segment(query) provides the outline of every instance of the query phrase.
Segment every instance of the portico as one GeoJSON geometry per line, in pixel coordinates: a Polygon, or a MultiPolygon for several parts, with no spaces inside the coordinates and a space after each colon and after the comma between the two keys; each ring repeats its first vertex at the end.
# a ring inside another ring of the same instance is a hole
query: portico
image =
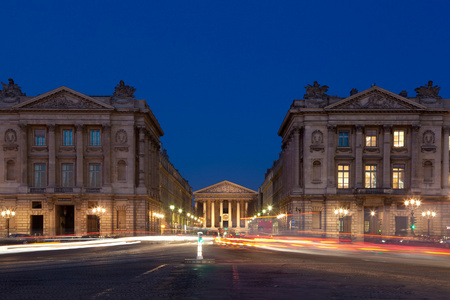
{"type": "Polygon", "coordinates": [[[203,216],[203,228],[214,229],[224,228],[233,229],[240,231],[248,231],[248,226],[246,219],[249,215],[249,208],[255,201],[257,197],[257,192],[228,181],[224,181],[194,192],[195,202],[195,210],[197,214],[203,216]]]}

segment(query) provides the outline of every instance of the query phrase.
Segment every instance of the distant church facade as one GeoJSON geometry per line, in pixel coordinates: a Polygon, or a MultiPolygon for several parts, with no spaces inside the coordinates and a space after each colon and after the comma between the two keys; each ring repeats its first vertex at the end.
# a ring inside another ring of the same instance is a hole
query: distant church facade
{"type": "Polygon", "coordinates": [[[110,234],[158,233],[163,223],[161,219],[165,209],[173,202],[190,211],[193,191],[188,184],[167,161],[168,157],[161,157],[160,138],[164,132],[145,100],[135,99],[134,88],[127,85],[122,81],[116,86],[112,96],[88,96],[63,86],[35,97],[26,96],[11,78],[8,84],[3,83],[3,89],[0,93],[0,134],[2,145],[0,152],[0,204],[2,211],[14,211],[14,217],[0,219],[0,231],[4,237],[7,232],[44,235],[82,234],[99,231],[110,234]],[[164,194],[176,195],[169,199],[161,197],[160,181],[164,182],[164,194]],[[104,209],[99,213],[92,210],[98,207],[104,209]]]}
{"type": "Polygon", "coordinates": [[[448,236],[450,231],[449,145],[450,119],[450,100],[440,98],[439,87],[430,82],[415,89],[416,95],[410,98],[405,91],[396,94],[375,85],[361,92],[353,88],[348,97],[327,96],[328,86],[322,86],[316,82],[306,87],[306,93],[302,100],[294,100],[281,124],[278,135],[282,137],[282,150],[279,158],[267,172],[263,183],[259,189],[259,204],[263,209],[271,204],[280,216],[276,225],[280,231],[290,231],[335,236],[340,233],[349,234],[358,239],[372,235],[425,235],[448,236]]]}

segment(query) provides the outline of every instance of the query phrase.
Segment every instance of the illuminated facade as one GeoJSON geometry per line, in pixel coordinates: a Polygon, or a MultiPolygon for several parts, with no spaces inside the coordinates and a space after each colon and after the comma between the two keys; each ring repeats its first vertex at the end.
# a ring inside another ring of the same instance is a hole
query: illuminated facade
{"type": "Polygon", "coordinates": [[[248,220],[254,210],[253,208],[256,203],[258,194],[257,192],[228,181],[224,181],[194,192],[195,202],[195,215],[202,216],[203,224],[203,228],[212,229],[221,229],[226,228],[229,230],[235,230],[239,232],[248,232],[248,220]]]}
{"type": "MultiPolygon", "coordinates": [[[[0,93],[0,133],[3,143],[0,154],[0,208],[15,210],[15,217],[9,219],[10,233],[49,235],[83,234],[93,232],[123,234],[144,233],[157,230],[160,220],[154,217],[154,213],[163,214],[164,195],[160,195],[161,170],[166,169],[160,167],[160,138],[164,133],[145,100],[134,99],[135,89],[121,82],[116,87],[112,96],[88,96],[66,87],[61,87],[35,97],[29,97],[21,92],[21,88],[10,79],[9,84],[3,84],[3,89],[0,93]],[[99,206],[105,209],[95,213],[92,209],[99,206]]],[[[7,230],[5,220],[0,219],[0,232],[5,237],[7,230]]]]}
{"type": "Polygon", "coordinates": [[[370,234],[397,235],[409,235],[414,222],[414,235],[426,234],[429,228],[431,235],[448,235],[450,231],[449,160],[450,100],[439,97],[439,88],[430,81],[427,85],[416,88],[416,97],[407,97],[406,91],[396,94],[375,86],[361,92],[353,89],[347,98],[326,95],[328,87],[315,83],[306,87],[307,92],[302,100],[294,100],[278,132],[283,139],[281,157],[267,173],[264,183],[259,190],[262,206],[273,205],[279,213],[285,215],[277,224],[285,230],[313,232],[323,234],[352,233],[354,238],[361,238],[370,234]],[[415,207],[413,221],[411,205],[403,205],[408,198],[421,201],[420,207],[415,207]],[[432,211],[437,213],[429,222],[422,216],[422,211],[432,211]],[[347,213],[338,213],[340,208],[347,213]]]}

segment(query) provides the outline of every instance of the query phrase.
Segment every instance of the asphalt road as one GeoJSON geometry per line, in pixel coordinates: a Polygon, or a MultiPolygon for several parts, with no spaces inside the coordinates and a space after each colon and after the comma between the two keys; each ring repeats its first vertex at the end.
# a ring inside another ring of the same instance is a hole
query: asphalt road
{"type": "Polygon", "coordinates": [[[417,264],[415,260],[402,257],[385,258],[379,254],[367,254],[349,257],[280,252],[263,250],[221,247],[207,243],[204,247],[204,258],[215,258],[216,263],[212,265],[185,264],[183,259],[196,257],[196,244],[190,243],[144,243],[119,246],[0,255],[0,299],[7,299],[450,299],[450,264],[444,260],[428,258],[417,264]]]}

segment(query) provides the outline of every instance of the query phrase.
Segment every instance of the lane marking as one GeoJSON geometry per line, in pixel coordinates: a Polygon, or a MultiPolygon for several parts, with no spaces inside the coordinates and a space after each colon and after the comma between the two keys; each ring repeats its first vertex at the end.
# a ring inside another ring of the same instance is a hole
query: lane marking
{"type": "Polygon", "coordinates": [[[162,264],[164,265],[161,265],[157,267],[156,267],[153,269],[145,272],[137,276],[136,278],[139,278],[155,271],[165,266],[166,266],[166,264],[162,264]]]}

